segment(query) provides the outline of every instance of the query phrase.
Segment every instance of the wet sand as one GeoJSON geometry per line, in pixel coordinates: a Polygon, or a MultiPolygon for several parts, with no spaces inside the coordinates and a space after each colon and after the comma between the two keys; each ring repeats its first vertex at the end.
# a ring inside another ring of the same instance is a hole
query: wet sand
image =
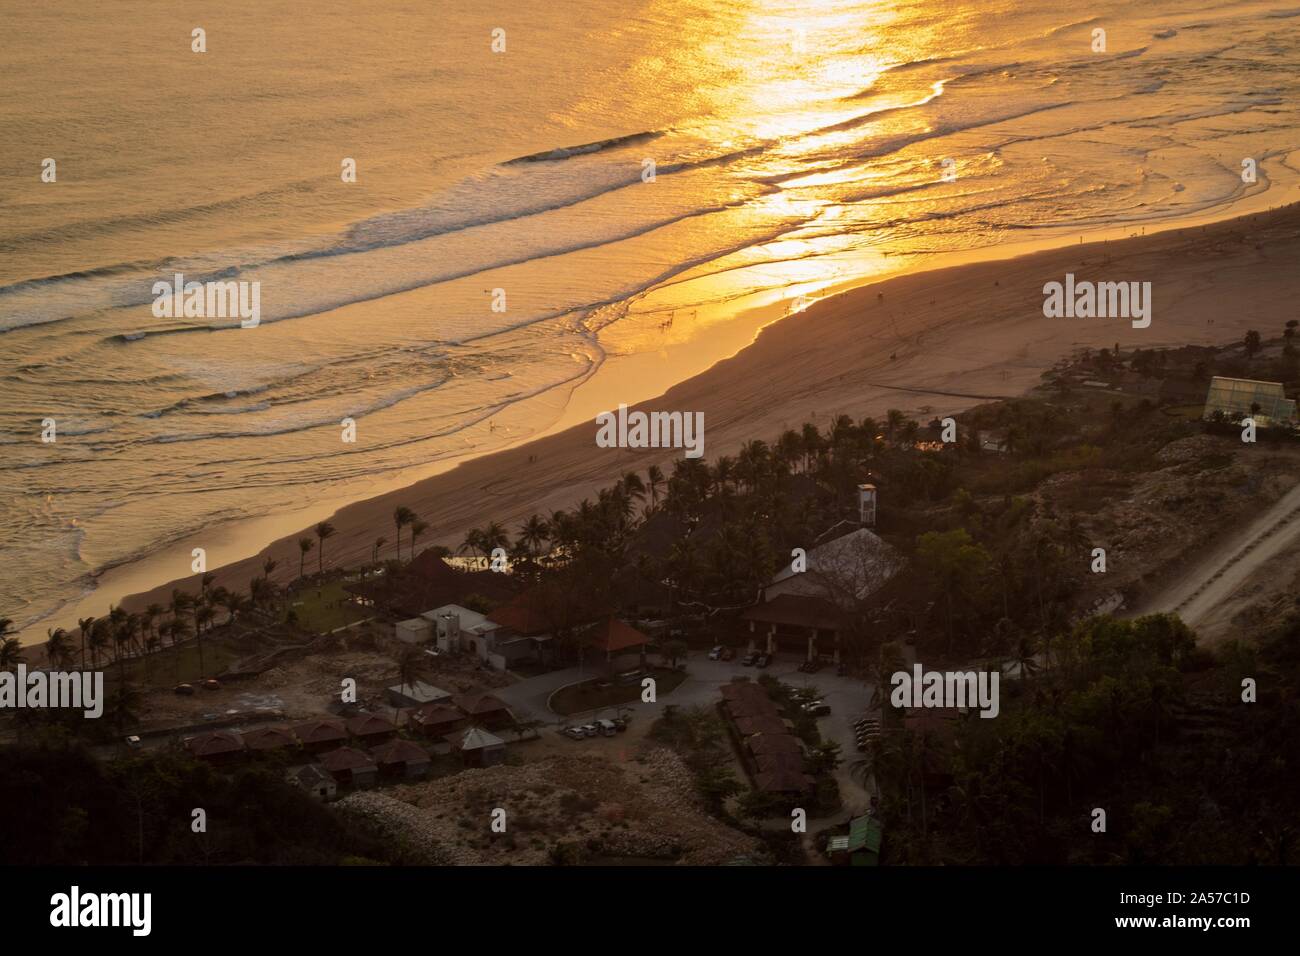
{"type": "MultiPolygon", "coordinates": [[[[782,431],[812,421],[823,427],[841,412],[857,418],[895,408],[925,419],[962,410],[983,401],[1019,395],[1037,383],[1042,372],[1079,347],[1158,347],[1232,342],[1254,327],[1266,337],[1278,334],[1300,295],[1300,206],[1294,205],[1206,226],[1194,226],[1149,236],[1049,249],[1010,259],[973,263],[899,276],[824,299],[804,311],[767,325],[750,345],[634,409],[704,412],[706,460],[732,453],[751,437],[774,441],[782,431]],[[1126,318],[1048,319],[1042,313],[1044,283],[1063,280],[1068,271],[1079,281],[1151,281],[1154,307],[1150,328],[1134,328],[1126,318]]],[[[404,504],[432,525],[419,544],[458,547],[467,529],[497,520],[513,532],[530,514],[570,507],[627,472],[658,464],[667,471],[676,454],[662,449],[604,449],[596,447],[594,413],[628,399],[636,358],[616,359],[575,392],[561,423],[575,423],[525,444],[466,461],[415,484],[341,507],[329,518],[339,532],[326,546],[327,568],[368,562],[376,536],[388,537],[383,555],[393,555],[393,509],[404,504]]],[[[283,582],[297,576],[297,538],[311,533],[304,529],[280,537],[255,556],[215,569],[218,583],[244,590],[269,555],[280,562],[274,578],[283,582]]],[[[174,586],[194,591],[197,577],[191,573],[122,601],[131,609],[168,596],[174,586]]]]}

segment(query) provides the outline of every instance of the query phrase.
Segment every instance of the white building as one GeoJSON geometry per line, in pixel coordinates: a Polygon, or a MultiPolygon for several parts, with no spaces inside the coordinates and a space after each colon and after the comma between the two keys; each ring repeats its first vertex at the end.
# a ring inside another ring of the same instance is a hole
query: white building
{"type": "Polygon", "coordinates": [[[433,632],[431,623],[423,617],[397,622],[394,626],[394,636],[397,640],[410,644],[422,644],[430,640],[433,632]]]}
{"type": "Polygon", "coordinates": [[[455,604],[448,604],[422,614],[421,618],[430,629],[430,638],[442,652],[459,651],[472,652],[481,660],[486,661],[491,650],[492,633],[500,627],[480,613],[455,604]]]}

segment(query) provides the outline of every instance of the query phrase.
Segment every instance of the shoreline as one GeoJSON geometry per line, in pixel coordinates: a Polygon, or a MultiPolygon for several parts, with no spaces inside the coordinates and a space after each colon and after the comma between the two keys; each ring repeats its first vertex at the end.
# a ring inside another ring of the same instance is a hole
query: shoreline
{"type": "MultiPolygon", "coordinates": [[[[594,374],[575,387],[553,425],[525,440],[431,465],[414,482],[407,476],[375,481],[366,497],[329,498],[297,511],[219,526],[200,535],[208,552],[242,552],[238,560],[208,563],[219,584],[244,589],[267,555],[280,561],[274,579],[281,583],[296,577],[298,536],[317,521],[328,518],[339,531],[327,547],[327,565],[336,568],[367,562],[376,536],[390,537],[384,555],[392,555],[392,508],[406,504],[432,525],[422,544],[457,547],[465,529],[496,519],[512,531],[527,515],[570,506],[629,470],[668,465],[678,454],[660,449],[602,449],[594,455],[594,414],[625,401],[630,408],[704,411],[706,427],[705,459],[732,452],[748,437],[773,441],[781,431],[812,420],[822,425],[843,411],[857,418],[896,407],[921,415],[958,412],[979,402],[1021,395],[1057,360],[1082,347],[1220,344],[1272,321],[1300,291],[1300,277],[1289,282],[1278,264],[1300,258],[1300,205],[1197,224],[1194,218],[1133,238],[1134,225],[1106,231],[1131,237],[1071,244],[1067,238],[1029,240],[944,258],[943,264],[884,277],[862,276],[822,290],[830,294],[792,315],[783,296],[662,352],[610,356],[594,374]],[[1126,319],[1043,319],[1041,285],[1070,271],[1104,280],[1153,279],[1157,314],[1149,329],[1132,329],[1126,319]],[[1214,291],[1211,301],[1176,303],[1197,285],[1214,291]],[[650,385],[670,367],[678,380],[664,391],[650,385]],[[1264,237],[1241,243],[1235,237],[1248,232],[1264,237]]],[[[187,571],[193,535],[145,558],[100,572],[94,590],[19,633],[25,645],[43,640],[46,626],[75,623],[76,616],[105,613],[110,601],[135,609],[169,594],[174,586],[192,589],[195,574],[174,575],[180,556],[187,571]]]]}

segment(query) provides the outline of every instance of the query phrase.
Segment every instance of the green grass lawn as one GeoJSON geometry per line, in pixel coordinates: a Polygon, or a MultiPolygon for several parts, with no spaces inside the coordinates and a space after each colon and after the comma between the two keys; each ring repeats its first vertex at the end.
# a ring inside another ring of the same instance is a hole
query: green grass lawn
{"type": "MultiPolygon", "coordinates": [[[[549,705],[557,714],[568,715],[619,705],[639,699],[642,691],[640,680],[632,684],[622,684],[610,682],[603,678],[597,678],[560,689],[552,697],[549,705]]],[[[652,671],[656,682],[656,695],[660,698],[680,685],[686,679],[686,673],[665,668],[657,668],[652,671]]]]}
{"type": "MultiPolygon", "coordinates": [[[[199,665],[199,649],[193,638],[179,647],[166,646],[148,657],[130,659],[123,665],[129,683],[136,687],[146,686],[169,687],[176,683],[198,681],[201,676],[214,678],[244,654],[220,638],[205,636],[203,643],[203,669],[199,665]]],[[[116,687],[122,670],[117,663],[105,663],[101,660],[101,669],[105,672],[106,684],[110,689],[116,687]]]]}
{"type": "Polygon", "coordinates": [[[343,590],[342,580],[333,580],[320,585],[305,588],[295,597],[286,612],[291,611],[296,615],[298,627],[308,632],[326,633],[366,617],[365,610],[350,602],[348,593],[343,590]]]}

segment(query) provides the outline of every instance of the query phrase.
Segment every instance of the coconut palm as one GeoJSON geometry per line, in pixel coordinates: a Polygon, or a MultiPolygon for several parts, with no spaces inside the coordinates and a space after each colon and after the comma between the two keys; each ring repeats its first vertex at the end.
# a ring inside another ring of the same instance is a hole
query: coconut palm
{"type": "Polygon", "coordinates": [[[393,517],[397,532],[396,544],[397,558],[399,564],[401,555],[400,542],[402,528],[407,525],[413,523],[416,519],[414,512],[409,508],[404,506],[400,506],[394,510],[393,517]]]}
{"type": "Polygon", "coordinates": [[[300,550],[300,579],[305,578],[305,557],[314,546],[314,541],[309,537],[303,537],[298,540],[298,546],[300,550]]]}
{"type": "Polygon", "coordinates": [[[376,538],[372,551],[372,563],[378,564],[378,553],[386,542],[386,537],[380,536],[376,538]]]}
{"type": "Polygon", "coordinates": [[[98,656],[100,651],[105,649],[110,645],[111,623],[110,618],[103,617],[96,619],[90,633],[90,644],[92,659],[92,669],[98,669],[98,656]]]}
{"type": "MultiPolygon", "coordinates": [[[[398,670],[399,684],[410,690],[418,678],[422,655],[420,651],[412,647],[408,647],[403,652],[398,661],[398,670]]],[[[400,727],[401,709],[399,706],[396,712],[395,723],[400,727]]]]}
{"type": "Polygon", "coordinates": [[[5,618],[0,618],[0,671],[24,662],[24,658],[22,649],[17,637],[9,636],[15,633],[11,619],[5,618]]]}
{"type": "Polygon", "coordinates": [[[89,635],[93,628],[96,619],[92,616],[83,619],[79,619],[78,623],[81,638],[80,645],[81,670],[85,671],[85,654],[89,635]]]}
{"type": "Polygon", "coordinates": [[[156,634],[155,628],[158,618],[164,613],[164,609],[160,603],[152,603],[148,605],[143,613],[143,622],[145,629],[148,634],[156,634]]]}
{"type": "Polygon", "coordinates": [[[549,538],[550,528],[547,522],[537,514],[533,514],[519,530],[518,540],[527,546],[529,553],[535,556],[540,552],[542,543],[549,538]]]}
{"type": "Polygon", "coordinates": [[[653,513],[657,508],[658,500],[658,488],[665,483],[665,478],[661,469],[656,465],[652,465],[648,468],[646,485],[651,499],[650,509],[653,513]]]}
{"type": "Polygon", "coordinates": [[[330,522],[326,521],[317,524],[315,528],[315,532],[320,544],[318,551],[318,573],[323,574],[323,562],[324,544],[326,540],[336,534],[336,530],[330,522]]]}
{"type": "MultiPolygon", "coordinates": [[[[48,638],[46,646],[47,656],[52,665],[67,668],[72,655],[71,645],[66,631],[62,628],[47,629],[48,638]]],[[[4,632],[5,621],[0,620],[0,633],[4,632]]]]}
{"type": "Polygon", "coordinates": [[[411,557],[414,561],[416,541],[430,527],[428,523],[417,518],[411,525],[411,557]]]}
{"type": "Polygon", "coordinates": [[[467,552],[472,555],[477,555],[483,548],[483,530],[476,528],[471,528],[467,533],[459,548],[457,553],[463,553],[467,552]]]}

